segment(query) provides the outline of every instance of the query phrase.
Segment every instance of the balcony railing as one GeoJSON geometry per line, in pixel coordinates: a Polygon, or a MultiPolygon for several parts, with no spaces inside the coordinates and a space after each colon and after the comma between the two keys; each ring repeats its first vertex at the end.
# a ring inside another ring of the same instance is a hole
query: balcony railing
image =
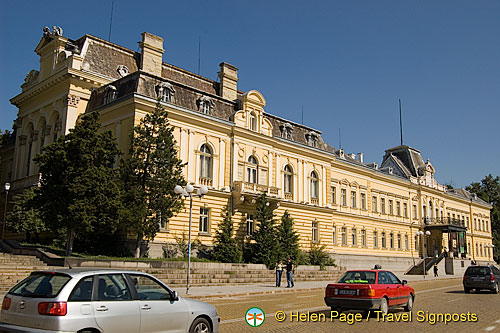
{"type": "Polygon", "coordinates": [[[319,203],[319,199],[317,198],[311,198],[311,204],[316,205],[320,204],[319,203]]]}
{"type": "Polygon", "coordinates": [[[465,222],[459,219],[449,218],[434,218],[426,217],[424,218],[423,219],[424,225],[453,225],[463,227],[465,227],[465,222]]]}
{"type": "Polygon", "coordinates": [[[245,182],[240,181],[236,181],[233,183],[235,192],[240,192],[260,194],[260,193],[264,192],[269,195],[276,196],[278,196],[279,190],[278,188],[265,185],[245,182]]]}
{"type": "Polygon", "coordinates": [[[202,185],[208,186],[212,186],[213,182],[212,178],[204,177],[199,177],[199,184],[202,185]]]}
{"type": "Polygon", "coordinates": [[[285,200],[293,200],[293,193],[286,193],[284,194],[285,200]]]}

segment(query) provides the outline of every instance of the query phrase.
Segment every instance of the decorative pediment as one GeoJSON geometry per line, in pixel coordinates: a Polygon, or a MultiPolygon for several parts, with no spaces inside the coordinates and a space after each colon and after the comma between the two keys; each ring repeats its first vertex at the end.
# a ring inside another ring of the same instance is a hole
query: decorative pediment
{"type": "Polygon", "coordinates": [[[252,91],[249,91],[244,94],[239,98],[243,104],[243,108],[245,109],[245,105],[248,104],[255,107],[262,108],[266,105],[266,101],[264,97],[259,91],[255,90],[250,90],[252,91]]]}

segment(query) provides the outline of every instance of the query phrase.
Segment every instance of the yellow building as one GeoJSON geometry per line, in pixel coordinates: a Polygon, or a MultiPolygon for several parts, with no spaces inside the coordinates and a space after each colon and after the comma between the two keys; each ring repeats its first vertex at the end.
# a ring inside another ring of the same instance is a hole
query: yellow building
{"type": "MultiPolygon", "coordinates": [[[[174,131],[180,157],[186,164],[184,172],[187,181],[197,186],[206,185],[210,189],[207,196],[194,200],[193,217],[193,230],[196,239],[210,246],[221,218],[221,210],[230,200],[233,204],[235,229],[238,237],[244,238],[255,230],[254,213],[255,197],[265,191],[270,197],[278,219],[287,209],[294,219],[302,248],[306,250],[314,243],[322,244],[340,263],[387,260],[408,267],[418,257],[439,255],[446,247],[451,256],[486,261],[492,256],[490,205],[464,190],[448,190],[434,179],[435,169],[429,161],[424,162],[419,151],[406,145],[388,149],[380,166],[364,163],[362,154],[354,155],[332,147],[323,141],[320,131],[273,115],[265,111],[266,99],[257,89],[246,92],[238,90],[238,68],[226,63],[220,63],[219,83],[163,62],[163,38],[143,32],[139,53],[90,35],[74,40],[62,36],[62,29],[46,30],[35,51],[40,57],[40,68],[27,74],[21,93],[10,101],[19,108],[17,121],[18,127],[10,176],[14,189],[20,189],[38,182],[38,170],[32,159],[41,149],[74,126],[76,120],[82,113],[100,111],[103,128],[111,130],[118,139],[122,151],[127,151],[131,129],[145,114],[153,110],[159,97],[169,113],[169,119],[174,131]],[[416,231],[429,231],[431,236],[417,236],[416,231]]],[[[161,221],[161,231],[150,245],[150,255],[161,256],[162,245],[174,242],[175,238],[187,232],[189,208],[168,221],[161,221]]]]}

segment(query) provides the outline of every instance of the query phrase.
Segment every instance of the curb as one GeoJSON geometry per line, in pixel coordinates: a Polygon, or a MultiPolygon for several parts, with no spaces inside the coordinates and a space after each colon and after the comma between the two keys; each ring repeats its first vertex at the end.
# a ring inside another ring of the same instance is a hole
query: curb
{"type": "Polygon", "coordinates": [[[284,290],[261,291],[246,292],[216,295],[208,295],[200,296],[202,295],[197,296],[193,295],[182,295],[180,296],[195,299],[205,299],[222,298],[242,296],[260,295],[267,294],[272,294],[289,293],[301,291],[307,291],[324,290],[326,287],[312,287],[310,288],[299,288],[295,289],[291,288],[284,290]]]}

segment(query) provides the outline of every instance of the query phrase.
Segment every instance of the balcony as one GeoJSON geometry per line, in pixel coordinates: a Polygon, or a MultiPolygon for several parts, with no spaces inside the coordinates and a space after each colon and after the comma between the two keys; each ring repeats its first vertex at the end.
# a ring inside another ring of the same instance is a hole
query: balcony
{"type": "Polygon", "coordinates": [[[211,187],[213,183],[213,182],[212,178],[204,177],[199,177],[199,184],[202,185],[209,187],[211,187]]]}
{"type": "Polygon", "coordinates": [[[459,219],[449,218],[436,218],[424,217],[423,219],[424,227],[428,229],[439,229],[455,231],[465,231],[466,227],[465,222],[459,219]]]}
{"type": "Polygon", "coordinates": [[[239,181],[235,181],[234,183],[233,181],[234,192],[241,193],[261,194],[263,192],[270,196],[278,196],[279,192],[278,188],[265,185],[245,182],[239,181]]]}
{"type": "Polygon", "coordinates": [[[293,193],[284,193],[284,197],[286,201],[287,200],[293,201],[293,193]]]}

